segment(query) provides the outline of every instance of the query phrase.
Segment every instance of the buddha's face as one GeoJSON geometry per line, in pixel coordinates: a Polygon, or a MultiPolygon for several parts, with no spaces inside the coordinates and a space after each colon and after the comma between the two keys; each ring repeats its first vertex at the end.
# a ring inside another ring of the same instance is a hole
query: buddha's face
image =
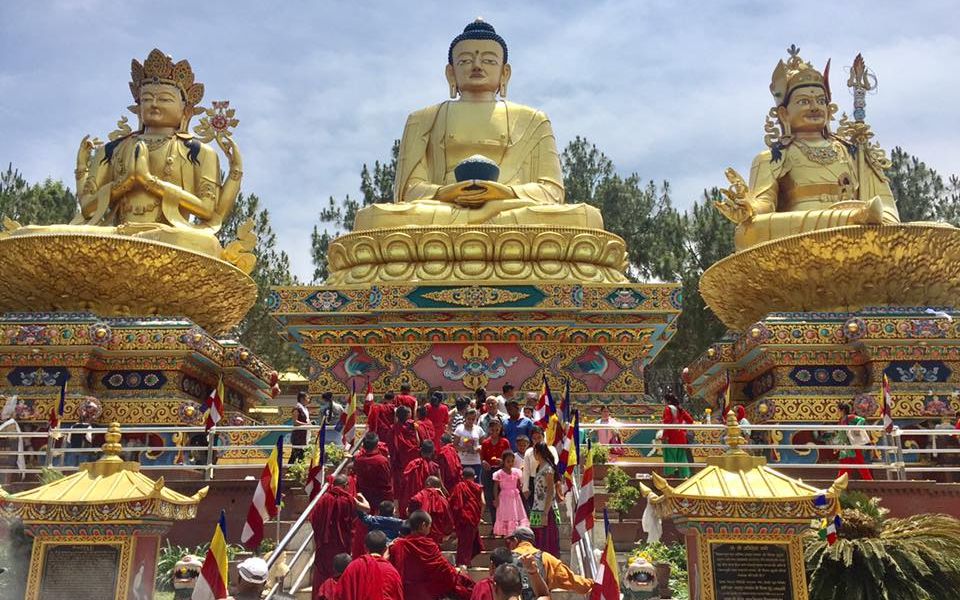
{"type": "Polygon", "coordinates": [[[159,83],[149,83],[142,86],[140,92],[140,118],[144,127],[161,128],[171,127],[176,128],[180,126],[185,113],[186,104],[178,88],[172,85],[159,83]]]}
{"type": "Polygon", "coordinates": [[[792,132],[818,132],[824,129],[829,118],[829,102],[825,90],[819,86],[815,87],[797,88],[791,95],[788,105],[778,107],[777,111],[781,122],[788,123],[792,132]]]}
{"type": "Polygon", "coordinates": [[[502,81],[509,78],[510,66],[503,62],[503,51],[498,42],[491,40],[464,40],[456,44],[452,51],[453,64],[447,66],[447,81],[455,82],[458,89],[462,92],[471,92],[476,93],[491,92],[496,93],[500,86],[502,81]]]}

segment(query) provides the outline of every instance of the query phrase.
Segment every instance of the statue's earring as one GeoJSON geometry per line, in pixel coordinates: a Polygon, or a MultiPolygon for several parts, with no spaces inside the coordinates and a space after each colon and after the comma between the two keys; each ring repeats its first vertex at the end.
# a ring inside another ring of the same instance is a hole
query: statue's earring
{"type": "Polygon", "coordinates": [[[455,99],[458,97],[459,93],[458,87],[457,87],[456,83],[450,83],[449,86],[449,94],[451,99],[455,99]]]}
{"type": "Polygon", "coordinates": [[[499,88],[499,94],[501,98],[506,98],[507,96],[507,82],[505,81],[501,81],[499,88]]]}

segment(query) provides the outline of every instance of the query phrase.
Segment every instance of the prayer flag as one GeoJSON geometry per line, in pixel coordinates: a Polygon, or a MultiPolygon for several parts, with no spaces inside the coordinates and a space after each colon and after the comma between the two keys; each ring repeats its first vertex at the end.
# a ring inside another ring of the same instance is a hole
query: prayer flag
{"type": "Polygon", "coordinates": [[[574,522],[572,530],[572,540],[574,544],[585,538],[589,539],[595,522],[594,515],[595,506],[594,499],[594,480],[593,461],[590,443],[588,440],[586,456],[581,475],[580,490],[574,518],[574,522]]]}
{"type": "Polygon", "coordinates": [[[316,443],[312,449],[309,469],[306,483],[304,489],[308,495],[310,501],[321,491],[324,481],[323,475],[325,458],[325,438],[326,418],[324,418],[321,423],[316,439],[316,443]]]}
{"type": "Polygon", "coordinates": [[[721,400],[722,412],[721,412],[723,419],[726,419],[728,413],[731,409],[731,388],[732,388],[729,371],[726,371],[725,378],[725,382],[721,390],[721,400]]]}
{"type": "Polygon", "coordinates": [[[881,402],[884,426],[887,433],[891,433],[894,427],[894,422],[892,418],[893,399],[889,379],[885,372],[882,377],[881,394],[881,402]]]}
{"type": "Polygon", "coordinates": [[[551,394],[548,382],[546,376],[544,376],[540,395],[534,411],[534,418],[535,424],[546,431],[550,421],[550,417],[556,413],[556,406],[553,398],[551,394]]]}
{"type": "Polygon", "coordinates": [[[357,397],[356,394],[356,383],[354,379],[352,386],[352,390],[347,410],[341,415],[342,431],[342,442],[345,447],[352,448],[355,440],[356,426],[357,397]]]}
{"type": "Polygon", "coordinates": [[[609,522],[606,509],[604,509],[604,519],[606,531],[606,545],[598,568],[598,572],[591,595],[591,600],[621,600],[618,568],[612,535],[609,528],[609,522]]]}
{"type": "Polygon", "coordinates": [[[225,392],[222,377],[221,375],[217,384],[211,392],[207,400],[207,412],[205,420],[205,430],[208,431],[214,426],[218,424],[224,415],[224,402],[225,392]]]}
{"type": "Polygon", "coordinates": [[[369,403],[373,403],[375,398],[374,399],[374,394],[372,384],[368,379],[365,400],[365,406],[369,403]]]}
{"type": "Polygon", "coordinates": [[[265,524],[268,520],[277,516],[281,493],[280,489],[283,445],[283,437],[281,436],[263,468],[259,481],[249,508],[247,518],[241,536],[241,542],[248,550],[256,550],[263,538],[265,524]]]}
{"type": "Polygon", "coordinates": [[[225,512],[222,510],[212,539],[208,548],[202,568],[191,597],[194,600],[219,600],[227,597],[228,579],[228,564],[225,525],[225,512]]]}
{"type": "Polygon", "coordinates": [[[65,409],[66,385],[66,379],[60,387],[59,403],[56,409],[52,408],[51,409],[49,420],[49,429],[52,430],[59,428],[65,409]]]}
{"type": "Polygon", "coordinates": [[[566,433],[561,451],[559,457],[557,472],[562,474],[561,484],[561,488],[565,493],[570,491],[573,487],[573,478],[574,470],[577,464],[577,452],[574,437],[577,424],[567,424],[566,433]]]}

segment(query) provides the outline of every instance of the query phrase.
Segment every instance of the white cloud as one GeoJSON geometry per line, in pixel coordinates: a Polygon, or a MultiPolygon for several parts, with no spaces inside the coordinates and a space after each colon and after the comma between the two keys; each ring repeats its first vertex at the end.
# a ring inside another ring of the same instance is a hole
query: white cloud
{"type": "Polygon", "coordinates": [[[842,69],[859,50],[881,79],[878,93],[868,98],[868,118],[886,149],[899,144],[944,174],[960,172],[960,153],[954,140],[960,121],[955,108],[960,86],[952,67],[960,58],[960,37],[954,32],[958,9],[949,0],[915,3],[865,1],[788,6],[767,2],[665,2],[419,3],[203,3],[129,4],[121,11],[114,2],[4,3],[0,17],[0,165],[11,161],[32,181],[50,176],[71,182],[76,145],[86,132],[105,136],[130,102],[126,84],[130,58],[143,59],[153,46],[190,61],[207,91],[206,99],[230,98],[241,121],[236,137],[245,155],[245,190],[258,193],[271,212],[282,248],[289,252],[298,276],[310,278],[309,233],[327,196],[358,195],[360,165],[386,156],[408,112],[446,97],[442,71],[449,39],[480,13],[507,39],[515,74],[509,90],[512,100],[540,107],[550,114],[561,145],[581,134],[597,144],[624,171],[671,182],[676,203],[687,207],[707,187],[723,183],[723,168],[733,166],[744,173],[762,145],[762,120],[771,103],[767,88],[771,71],[791,42],[801,46],[803,56],[820,67],[833,56],[833,83],[838,103],[849,110],[842,69]]]}

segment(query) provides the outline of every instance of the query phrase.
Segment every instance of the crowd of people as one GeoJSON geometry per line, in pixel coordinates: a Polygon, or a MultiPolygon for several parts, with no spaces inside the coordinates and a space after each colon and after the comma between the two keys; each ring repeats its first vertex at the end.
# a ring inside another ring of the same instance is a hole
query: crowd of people
{"type": "MultiPolygon", "coordinates": [[[[328,479],[329,485],[310,516],[314,534],[313,598],[339,600],[379,597],[369,591],[381,588],[383,597],[416,600],[447,598],[473,599],[514,598],[523,587],[523,598],[548,597],[550,588],[589,593],[595,582],[577,575],[560,560],[557,451],[544,442],[544,432],[524,411],[513,387],[507,384],[497,396],[478,389],[474,398],[459,398],[451,411],[440,392],[431,394],[427,402],[418,402],[407,385],[363,405],[368,428],[346,469],[328,479]],[[493,536],[504,539],[490,555],[490,576],[476,584],[465,571],[484,547],[480,523],[487,523],[493,536]],[[449,561],[440,549],[455,550],[455,559],[449,561]]],[[[310,423],[311,400],[306,393],[301,393],[293,413],[296,424],[310,423]]],[[[326,396],[319,408],[323,417],[333,420],[342,408],[326,396]]],[[[292,443],[303,445],[307,440],[295,436],[292,443]]]]}

